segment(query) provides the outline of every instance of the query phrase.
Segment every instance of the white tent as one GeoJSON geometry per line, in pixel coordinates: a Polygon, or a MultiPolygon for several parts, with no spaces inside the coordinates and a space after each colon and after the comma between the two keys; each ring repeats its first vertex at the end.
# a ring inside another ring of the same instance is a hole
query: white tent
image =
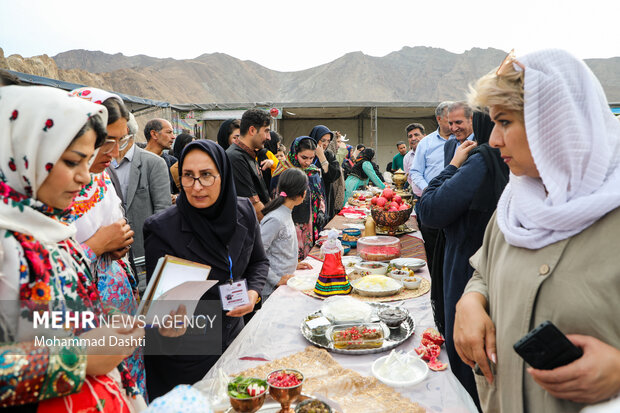
{"type": "Polygon", "coordinates": [[[396,141],[406,141],[405,127],[410,123],[415,122],[423,124],[427,134],[437,128],[434,112],[437,102],[389,102],[305,103],[260,103],[239,104],[172,105],[177,117],[187,124],[196,125],[195,129],[201,137],[215,140],[222,121],[231,118],[240,118],[244,111],[251,108],[261,108],[268,111],[274,107],[279,111],[272,124],[272,128],[281,134],[287,148],[296,136],[308,135],[315,125],[323,124],[332,130],[337,130],[346,135],[350,145],[364,144],[377,150],[377,162],[383,170],[397,152],[396,141]]]}

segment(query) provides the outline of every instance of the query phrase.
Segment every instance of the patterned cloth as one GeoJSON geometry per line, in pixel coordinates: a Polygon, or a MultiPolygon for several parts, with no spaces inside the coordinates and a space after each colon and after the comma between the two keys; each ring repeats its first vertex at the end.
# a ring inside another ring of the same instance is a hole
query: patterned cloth
{"type": "MultiPolygon", "coordinates": [[[[116,194],[111,180],[106,171],[99,174],[91,174],[91,182],[84,186],[79,194],[74,200],[72,208],[76,219],[75,224],[77,231],[76,238],[81,244],[82,248],[91,262],[91,269],[97,280],[97,287],[102,301],[107,305],[127,314],[135,315],[137,309],[138,291],[138,281],[125,257],[115,261],[107,253],[97,257],[86,242],[100,228],[111,224],[123,218],[121,201],[116,194]]],[[[140,389],[141,393],[146,397],[145,373],[142,348],[137,348],[133,354],[123,361],[140,389]]]]}
{"type": "MultiPolygon", "coordinates": [[[[4,256],[0,263],[2,275],[0,279],[0,302],[17,303],[15,308],[0,312],[0,335],[5,343],[0,348],[0,407],[39,402],[39,411],[52,411],[45,400],[58,398],[78,409],[95,406],[94,402],[110,391],[118,392],[121,378],[126,390],[132,394],[138,394],[127,370],[119,367],[120,374],[107,386],[94,391],[91,382],[101,379],[85,375],[86,367],[86,355],[80,346],[34,347],[32,342],[36,332],[33,328],[34,311],[60,310],[64,312],[91,311],[97,316],[103,313],[103,308],[89,268],[89,262],[78,244],[73,238],[75,227],[68,224],[71,209],[60,211],[47,206],[36,199],[36,194],[55,164],[78,132],[91,116],[99,116],[106,122],[107,113],[104,107],[70,97],[67,93],[54,88],[7,86],[0,89],[0,213],[0,241],[4,256]],[[91,393],[86,404],[78,401],[82,393],[91,393]]],[[[76,336],[84,332],[79,326],[63,333],[76,336]]],[[[119,405],[128,407],[124,397],[116,397],[119,405]]]]}

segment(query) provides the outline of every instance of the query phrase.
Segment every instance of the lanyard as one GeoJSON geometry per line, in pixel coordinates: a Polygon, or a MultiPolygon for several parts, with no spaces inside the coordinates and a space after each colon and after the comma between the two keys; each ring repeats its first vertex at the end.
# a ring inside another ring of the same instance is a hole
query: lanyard
{"type": "Polygon", "coordinates": [[[229,282],[232,286],[233,280],[233,275],[232,266],[233,266],[231,257],[228,255],[229,265],[229,269],[230,275],[229,282]]]}

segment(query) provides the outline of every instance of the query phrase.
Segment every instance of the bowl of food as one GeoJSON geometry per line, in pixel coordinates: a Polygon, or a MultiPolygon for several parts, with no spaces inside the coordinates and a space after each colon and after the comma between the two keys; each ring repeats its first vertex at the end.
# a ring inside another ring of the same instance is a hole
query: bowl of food
{"type": "Polygon", "coordinates": [[[363,258],[356,256],[344,256],[346,257],[342,257],[342,263],[345,268],[345,271],[348,273],[355,270],[355,266],[363,262],[363,258]]]}
{"type": "Polygon", "coordinates": [[[362,262],[354,266],[356,271],[364,275],[371,275],[376,274],[381,275],[385,275],[387,270],[388,265],[386,263],[378,262],[362,262]]]}
{"type": "Polygon", "coordinates": [[[360,229],[352,228],[347,228],[342,230],[342,244],[354,247],[357,245],[357,241],[361,236],[361,231],[360,229]]]}
{"type": "Polygon", "coordinates": [[[366,261],[388,261],[400,257],[401,253],[401,246],[400,241],[398,238],[390,236],[368,236],[358,239],[357,244],[357,254],[366,261]]]}
{"type": "Polygon", "coordinates": [[[373,307],[369,304],[349,296],[334,296],[326,299],[321,307],[321,312],[332,324],[340,324],[361,323],[365,322],[371,318],[373,313],[373,307]]]}
{"type": "Polygon", "coordinates": [[[425,362],[418,357],[400,353],[393,350],[390,355],[379,358],[374,362],[371,369],[374,376],[379,380],[385,384],[394,387],[409,387],[419,383],[424,380],[428,373],[429,368],[425,362]]]}
{"type": "Polygon", "coordinates": [[[269,395],[275,400],[280,403],[283,412],[290,412],[290,405],[296,401],[300,397],[304,378],[303,374],[299,370],[291,369],[280,369],[272,372],[267,375],[267,381],[269,388],[269,395]]]}
{"type": "Polygon", "coordinates": [[[228,387],[228,394],[232,408],[237,412],[242,413],[253,413],[258,411],[263,406],[267,392],[266,392],[268,385],[266,381],[262,379],[249,377],[238,376],[229,382],[228,387]]]}
{"type": "Polygon", "coordinates": [[[295,413],[332,413],[333,411],[330,406],[326,403],[320,400],[316,399],[308,399],[303,401],[298,404],[295,409],[295,413]]]}
{"type": "Polygon", "coordinates": [[[386,276],[384,275],[369,275],[353,281],[350,283],[356,293],[363,296],[378,297],[395,295],[401,291],[404,287],[402,282],[386,276]]]}
{"type": "Polygon", "coordinates": [[[411,275],[409,271],[397,269],[389,272],[389,276],[394,279],[402,281],[403,279],[408,277],[411,275]]]}
{"type": "Polygon", "coordinates": [[[373,206],[371,209],[371,215],[377,226],[385,227],[390,235],[393,235],[399,227],[407,221],[411,215],[414,206],[407,204],[402,205],[407,205],[406,209],[392,209],[386,210],[380,207],[373,206]]]}
{"type": "Polygon", "coordinates": [[[402,322],[406,320],[408,315],[407,311],[403,309],[394,307],[389,307],[383,309],[378,312],[378,316],[380,320],[386,324],[390,328],[399,328],[402,322]]]}
{"type": "Polygon", "coordinates": [[[417,289],[421,286],[422,278],[418,276],[414,276],[412,277],[407,277],[402,279],[403,285],[404,283],[405,288],[410,289],[417,289]]]}

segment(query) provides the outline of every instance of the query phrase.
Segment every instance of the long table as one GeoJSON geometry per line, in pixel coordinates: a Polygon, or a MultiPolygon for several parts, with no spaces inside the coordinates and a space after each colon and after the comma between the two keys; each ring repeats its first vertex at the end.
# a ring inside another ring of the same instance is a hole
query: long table
{"type": "MultiPolygon", "coordinates": [[[[197,389],[204,388],[204,384],[215,377],[220,367],[228,374],[237,373],[256,366],[266,360],[271,361],[301,351],[311,344],[305,340],[300,331],[300,325],[308,314],[321,308],[322,300],[309,297],[298,291],[287,286],[281,286],[274,292],[208,373],[202,381],[196,384],[197,389]]],[[[395,390],[433,412],[478,412],[471,398],[449,369],[439,372],[430,371],[426,379],[417,385],[409,388],[396,388],[395,390]]],[[[415,334],[396,349],[408,351],[420,345],[421,334],[425,329],[434,325],[429,293],[406,301],[402,305],[416,318],[415,334]]],[[[352,356],[332,353],[331,355],[343,366],[364,375],[372,376],[371,367],[374,360],[389,353],[352,356]]],[[[415,251],[423,250],[423,241],[420,231],[401,236],[401,242],[410,246],[403,256],[411,257],[416,256],[415,251]]],[[[313,266],[312,270],[298,271],[319,273],[322,263],[309,256],[305,261],[313,266]]],[[[342,217],[336,217],[326,227],[341,229],[345,221],[342,217]]],[[[429,270],[425,267],[418,273],[430,281],[429,270]]],[[[443,350],[439,358],[443,363],[448,363],[447,355],[443,350]]],[[[367,412],[374,413],[373,406],[369,406],[367,412]]]]}

